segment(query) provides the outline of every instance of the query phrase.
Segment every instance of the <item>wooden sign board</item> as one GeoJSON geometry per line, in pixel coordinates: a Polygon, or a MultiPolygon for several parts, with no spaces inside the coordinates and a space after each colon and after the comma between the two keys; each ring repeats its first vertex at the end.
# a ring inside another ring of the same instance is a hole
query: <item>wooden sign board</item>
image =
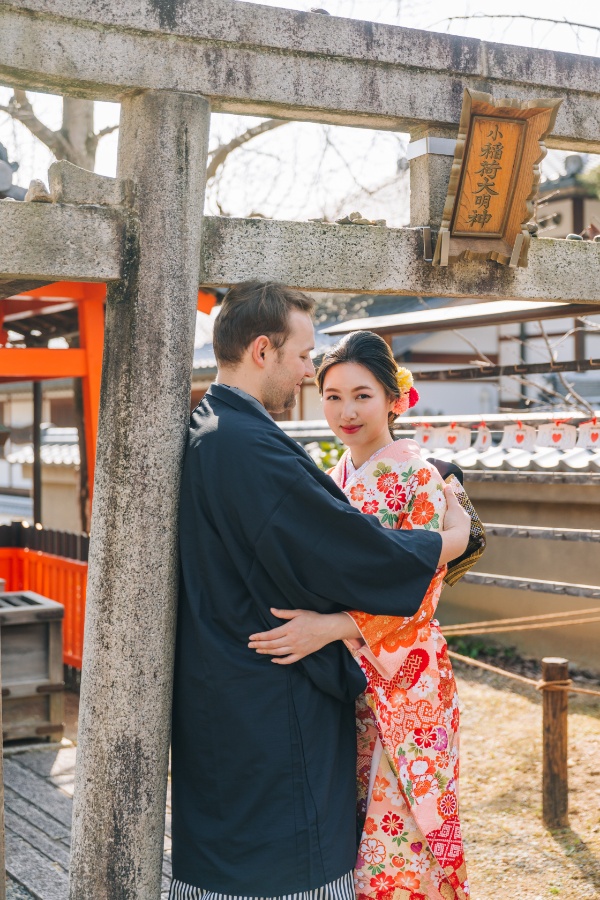
{"type": "Polygon", "coordinates": [[[527,101],[508,99],[493,100],[491,95],[465,89],[459,131],[444,212],[433,261],[434,265],[444,265],[459,260],[493,260],[505,265],[526,267],[530,236],[525,224],[534,216],[533,201],[537,193],[540,177],[539,165],[547,151],[544,141],[553,128],[561,99],[538,99],[527,101]]]}

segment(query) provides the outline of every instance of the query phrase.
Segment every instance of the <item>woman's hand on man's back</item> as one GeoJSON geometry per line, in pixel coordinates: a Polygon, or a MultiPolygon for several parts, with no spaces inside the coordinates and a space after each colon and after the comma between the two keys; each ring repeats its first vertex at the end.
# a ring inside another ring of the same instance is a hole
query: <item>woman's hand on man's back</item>
{"type": "Polygon", "coordinates": [[[461,506],[451,486],[447,485],[444,491],[447,504],[447,508],[444,518],[443,528],[439,532],[442,538],[442,550],[439,561],[440,566],[445,564],[461,556],[466,550],[470,534],[471,520],[469,515],[461,506]]]}

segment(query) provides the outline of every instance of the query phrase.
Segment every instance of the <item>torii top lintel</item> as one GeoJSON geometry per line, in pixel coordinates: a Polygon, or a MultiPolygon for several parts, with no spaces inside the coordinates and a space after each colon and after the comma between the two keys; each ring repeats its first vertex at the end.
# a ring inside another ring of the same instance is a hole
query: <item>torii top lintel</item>
{"type": "Polygon", "coordinates": [[[1,0],[0,27],[3,38],[0,80],[9,84],[103,99],[119,99],[134,89],[175,90],[205,95],[214,110],[412,132],[427,126],[458,127],[464,87],[525,100],[532,95],[565,98],[548,146],[600,153],[600,58],[478,41],[474,39],[225,0],[205,0],[199,5],[176,0],[123,0],[109,4],[93,0],[1,0]]]}

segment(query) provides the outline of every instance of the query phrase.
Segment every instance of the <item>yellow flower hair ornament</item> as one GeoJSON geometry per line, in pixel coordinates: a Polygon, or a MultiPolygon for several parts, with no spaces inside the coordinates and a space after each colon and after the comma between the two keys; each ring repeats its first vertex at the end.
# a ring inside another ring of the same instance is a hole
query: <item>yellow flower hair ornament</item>
{"type": "Polygon", "coordinates": [[[415,406],[419,400],[419,396],[418,392],[414,386],[412,373],[407,368],[399,367],[396,378],[400,395],[393,407],[393,411],[395,415],[400,415],[406,412],[410,408],[415,406]]]}

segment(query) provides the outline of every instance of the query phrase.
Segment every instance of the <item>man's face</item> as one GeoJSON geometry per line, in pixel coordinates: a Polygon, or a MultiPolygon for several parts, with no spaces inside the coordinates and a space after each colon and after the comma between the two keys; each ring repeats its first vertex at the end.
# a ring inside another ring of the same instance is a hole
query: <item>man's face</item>
{"type": "Polygon", "coordinates": [[[272,414],[280,414],[292,409],[300,392],[303,379],[314,377],[315,371],[310,355],[314,347],[314,331],[312,321],[309,315],[298,310],[292,310],[289,317],[290,335],[281,348],[269,354],[262,397],[265,408],[272,414]]]}

